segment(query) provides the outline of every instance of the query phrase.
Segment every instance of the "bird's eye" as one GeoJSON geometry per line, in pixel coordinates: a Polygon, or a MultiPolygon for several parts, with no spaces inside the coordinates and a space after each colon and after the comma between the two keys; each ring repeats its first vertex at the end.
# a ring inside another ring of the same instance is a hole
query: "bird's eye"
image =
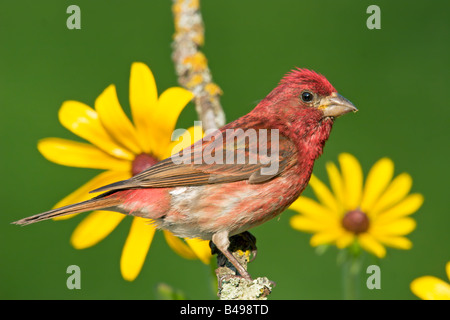
{"type": "Polygon", "coordinates": [[[302,91],[301,98],[303,102],[307,102],[307,103],[312,101],[314,97],[314,95],[312,93],[308,91],[304,91],[303,93],[302,91]]]}

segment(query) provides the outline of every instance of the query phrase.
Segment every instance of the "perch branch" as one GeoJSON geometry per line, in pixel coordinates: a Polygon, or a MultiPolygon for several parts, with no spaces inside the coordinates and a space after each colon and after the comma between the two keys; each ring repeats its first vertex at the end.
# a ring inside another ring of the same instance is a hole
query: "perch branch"
{"type": "MultiPolygon", "coordinates": [[[[200,0],[173,0],[172,10],[174,15],[175,29],[174,39],[172,44],[173,52],[172,57],[178,77],[178,83],[193,93],[197,112],[204,130],[221,128],[225,123],[225,115],[220,103],[220,98],[222,91],[219,86],[212,81],[212,76],[205,55],[198,49],[204,44],[204,27],[200,9],[200,0]]],[[[218,267],[216,271],[219,289],[218,296],[223,300],[258,300],[265,299],[272,289],[273,285],[266,277],[249,280],[239,277],[234,267],[220,251],[211,245],[212,252],[217,254],[218,267]]],[[[256,251],[255,243],[256,239],[247,232],[230,238],[230,251],[246,269],[250,254],[250,249],[256,251]]]]}
{"type": "MultiPolygon", "coordinates": [[[[210,243],[212,254],[217,254],[217,261],[218,267],[216,271],[219,286],[218,295],[221,300],[265,300],[271,292],[274,285],[269,279],[262,277],[252,280],[248,280],[241,277],[237,277],[238,273],[236,269],[221,252],[217,249],[212,241],[210,243]]],[[[256,256],[256,238],[248,232],[244,232],[231,237],[229,249],[242,266],[247,270],[247,264],[253,260],[256,256]]]]}
{"type": "Polygon", "coordinates": [[[172,58],[174,62],[179,83],[194,94],[194,98],[196,109],[203,126],[204,130],[221,128],[225,123],[225,115],[220,103],[220,98],[222,91],[219,86],[212,81],[212,77],[206,57],[199,49],[204,44],[204,28],[200,8],[199,0],[173,0],[172,10],[174,15],[175,29],[172,58]]]}

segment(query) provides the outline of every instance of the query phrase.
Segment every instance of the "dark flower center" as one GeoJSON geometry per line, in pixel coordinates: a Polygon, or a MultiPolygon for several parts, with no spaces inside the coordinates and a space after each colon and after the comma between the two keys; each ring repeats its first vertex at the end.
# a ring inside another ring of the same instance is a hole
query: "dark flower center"
{"type": "Polygon", "coordinates": [[[158,161],[155,157],[149,154],[143,153],[136,156],[132,163],[132,167],[131,171],[133,176],[147,169],[157,163],[158,161]]]}
{"type": "Polygon", "coordinates": [[[342,226],[347,230],[356,234],[362,233],[367,231],[369,227],[369,220],[366,214],[363,212],[359,210],[354,210],[349,212],[347,212],[342,221],[342,226]]]}

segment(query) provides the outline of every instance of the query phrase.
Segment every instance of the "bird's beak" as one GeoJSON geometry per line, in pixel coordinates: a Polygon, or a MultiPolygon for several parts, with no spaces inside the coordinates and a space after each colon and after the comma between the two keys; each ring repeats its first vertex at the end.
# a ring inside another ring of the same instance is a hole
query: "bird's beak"
{"type": "Polygon", "coordinates": [[[337,117],[352,111],[357,112],[358,110],[351,102],[339,94],[335,92],[330,95],[330,96],[323,98],[318,109],[322,110],[325,117],[337,117]]]}

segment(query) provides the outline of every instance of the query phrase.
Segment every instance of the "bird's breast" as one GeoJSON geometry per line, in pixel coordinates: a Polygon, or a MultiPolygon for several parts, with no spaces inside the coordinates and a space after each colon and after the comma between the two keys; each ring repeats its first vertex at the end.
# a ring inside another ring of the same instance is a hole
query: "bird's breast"
{"type": "Polygon", "coordinates": [[[223,184],[213,184],[198,186],[173,188],[170,192],[170,208],[167,213],[156,221],[157,226],[170,231],[176,235],[183,237],[210,239],[214,233],[226,230],[231,235],[240,233],[271,219],[280,213],[295,200],[304,188],[295,177],[278,177],[268,182],[260,184],[251,184],[246,181],[241,181],[223,184]]]}

